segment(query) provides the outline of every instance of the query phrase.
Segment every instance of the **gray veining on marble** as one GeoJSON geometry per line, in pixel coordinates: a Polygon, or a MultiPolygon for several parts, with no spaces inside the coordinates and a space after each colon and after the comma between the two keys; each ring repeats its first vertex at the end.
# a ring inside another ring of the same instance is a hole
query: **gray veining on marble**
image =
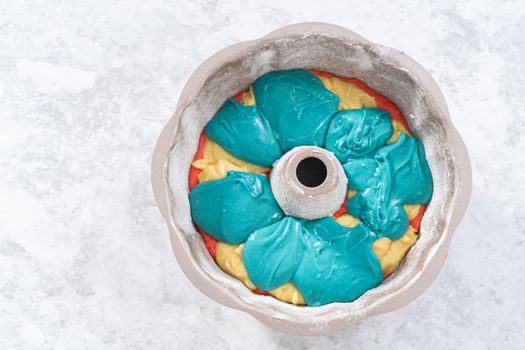
{"type": "Polygon", "coordinates": [[[385,0],[360,4],[342,1],[151,1],[3,1],[0,7],[0,349],[273,349],[346,349],[350,348],[409,349],[521,349],[525,340],[525,228],[525,163],[525,113],[522,106],[525,93],[525,3],[519,0],[494,2],[488,0],[416,2],[385,0]],[[172,254],[166,227],[153,201],[149,180],[150,157],[160,130],[171,115],[184,82],[201,61],[220,48],[242,40],[253,39],[289,23],[316,20],[346,26],[373,41],[400,49],[421,63],[439,83],[447,99],[452,118],[469,149],[473,166],[473,194],[469,210],[453,239],[448,260],[434,284],[417,301],[393,313],[370,318],[341,333],[325,337],[296,337],[273,331],[246,314],[220,306],[200,294],[183,275],[172,254]]]}

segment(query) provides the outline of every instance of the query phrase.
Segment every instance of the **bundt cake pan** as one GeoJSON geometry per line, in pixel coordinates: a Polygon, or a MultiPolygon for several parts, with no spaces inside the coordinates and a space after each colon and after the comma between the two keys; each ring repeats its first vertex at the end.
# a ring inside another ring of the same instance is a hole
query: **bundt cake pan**
{"type": "Polygon", "coordinates": [[[152,183],[156,202],[168,225],[173,250],[180,266],[191,281],[200,291],[221,304],[247,312],[268,325],[285,332],[306,335],[327,334],[343,328],[367,316],[391,311],[410,303],[431,284],[444,263],[452,235],[465,213],[471,190],[471,168],[466,148],[450,119],[445,100],[437,84],[417,62],[399,51],[373,43],[346,28],[322,23],[302,23],[281,28],[257,40],[242,42],[221,50],[202,63],[192,75],[181,93],[175,113],[162,131],[154,152],[152,164],[152,183]],[[313,68],[340,76],[358,78],[396,103],[403,113],[412,132],[423,142],[433,177],[434,193],[423,219],[418,241],[392,276],[351,303],[335,303],[319,307],[300,307],[287,304],[271,297],[254,294],[239,281],[225,273],[218,267],[206,249],[202,239],[192,223],[188,195],[188,176],[191,163],[198,146],[199,137],[204,127],[227,98],[249,87],[256,78],[267,72],[293,68],[313,68]]]}

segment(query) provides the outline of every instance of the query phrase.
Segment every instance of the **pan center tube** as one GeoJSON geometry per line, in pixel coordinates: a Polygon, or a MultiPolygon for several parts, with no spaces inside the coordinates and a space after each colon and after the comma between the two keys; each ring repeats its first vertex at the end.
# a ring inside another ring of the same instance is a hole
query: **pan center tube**
{"type": "Polygon", "coordinates": [[[302,146],[294,148],[282,156],[275,164],[270,174],[270,182],[274,196],[284,212],[288,215],[311,220],[330,216],[340,208],[346,197],[347,187],[347,179],[341,164],[333,154],[325,149],[313,146],[302,146]]]}

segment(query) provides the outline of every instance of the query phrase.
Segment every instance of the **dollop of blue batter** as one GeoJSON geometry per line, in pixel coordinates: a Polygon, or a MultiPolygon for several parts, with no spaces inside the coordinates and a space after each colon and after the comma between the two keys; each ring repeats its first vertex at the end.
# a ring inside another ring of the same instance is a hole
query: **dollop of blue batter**
{"type": "Polygon", "coordinates": [[[392,239],[398,239],[405,233],[408,228],[409,223],[407,215],[403,207],[404,204],[425,204],[429,202],[432,194],[433,187],[430,169],[426,160],[423,146],[419,140],[402,133],[396,143],[382,147],[369,158],[353,159],[342,165],[349,180],[349,188],[358,190],[357,194],[347,202],[347,212],[359,218],[371,229],[382,236],[392,239]]]}
{"type": "Polygon", "coordinates": [[[318,306],[333,302],[346,302],[353,301],[369,289],[381,283],[382,275],[379,260],[371,249],[376,237],[364,224],[349,228],[340,225],[331,217],[310,221],[292,217],[287,217],[277,223],[256,231],[250,235],[243,251],[243,260],[247,271],[253,283],[261,289],[272,290],[290,281],[300,291],[307,305],[318,306]]]}
{"type": "Polygon", "coordinates": [[[231,154],[244,161],[250,163],[268,167],[272,166],[275,161],[281,157],[282,152],[278,143],[274,136],[269,123],[256,106],[244,106],[233,99],[229,99],[205,128],[207,137],[220,145],[231,154]]]}
{"type": "Polygon", "coordinates": [[[320,79],[308,71],[300,69],[272,72],[263,75],[254,82],[253,89],[257,106],[269,122],[282,150],[286,152],[297,146],[311,145],[323,147],[325,139],[326,131],[333,115],[337,110],[340,102],[337,96],[325,88],[320,79]]]}
{"type": "Polygon", "coordinates": [[[364,157],[384,145],[393,134],[393,130],[388,111],[374,108],[360,108],[362,109],[343,110],[335,114],[332,119],[326,137],[325,148],[333,153],[342,164],[350,159],[364,157]]]}
{"type": "Polygon", "coordinates": [[[199,184],[193,188],[189,195],[191,214],[194,222],[206,232],[218,240],[231,244],[239,244],[244,242],[252,232],[277,222],[284,216],[272,193],[268,178],[262,175],[235,171],[230,171],[226,178],[199,184]]]}

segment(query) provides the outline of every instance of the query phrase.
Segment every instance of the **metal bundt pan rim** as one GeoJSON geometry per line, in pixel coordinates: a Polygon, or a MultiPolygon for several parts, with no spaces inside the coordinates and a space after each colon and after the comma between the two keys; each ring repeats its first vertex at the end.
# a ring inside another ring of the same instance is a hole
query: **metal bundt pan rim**
{"type": "Polygon", "coordinates": [[[422,293],[436,277],[446,258],[451,237],[466,211],[471,189],[471,166],[464,143],[451,122],[445,100],[438,86],[425,69],[406,55],[393,49],[372,43],[348,29],[326,23],[301,23],[284,27],[256,40],[238,43],[216,53],[199,66],[189,79],[182,92],[175,112],[162,131],[153,154],[152,167],[152,185],[157,204],[168,225],[173,250],[180,266],[191,281],[200,291],[220,303],[249,313],[261,321],[277,329],[294,334],[314,335],[331,333],[367,316],[391,311],[406,305],[422,293]],[[197,135],[227,97],[247,87],[257,77],[268,71],[282,68],[320,68],[338,75],[360,77],[374,89],[390,98],[400,107],[411,128],[424,144],[433,174],[435,191],[422,223],[419,241],[411,250],[394,275],[352,303],[335,303],[319,307],[296,307],[268,297],[256,295],[235,279],[221,271],[206,251],[200,237],[191,224],[187,199],[187,173],[198,142],[188,134],[197,135]],[[307,62],[301,67],[292,61],[294,54],[303,50],[319,49],[353,53],[347,57],[336,56],[325,62],[315,61],[318,57],[303,58],[307,62]],[[377,74],[375,64],[386,72],[376,85],[361,74],[377,74]],[[411,94],[406,94],[406,89],[412,89],[411,94]],[[358,69],[350,74],[347,70],[358,69]],[[396,87],[401,84],[405,90],[396,87]]]}

